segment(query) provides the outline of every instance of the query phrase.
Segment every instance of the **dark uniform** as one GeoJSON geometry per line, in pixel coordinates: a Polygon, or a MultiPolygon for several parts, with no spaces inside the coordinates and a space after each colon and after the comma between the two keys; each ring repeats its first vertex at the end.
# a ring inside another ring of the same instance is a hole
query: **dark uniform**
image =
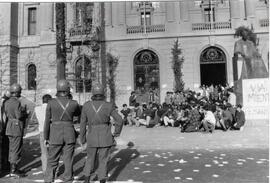
{"type": "Polygon", "coordinates": [[[5,134],[6,130],[7,118],[5,112],[5,107],[6,101],[10,98],[10,94],[9,91],[5,91],[7,92],[4,94],[2,103],[1,108],[1,120],[0,133],[2,140],[0,144],[1,144],[0,151],[1,152],[0,159],[1,157],[0,164],[0,171],[4,170],[8,170],[10,169],[10,165],[8,160],[9,154],[9,140],[7,135],[5,134]]]}
{"type": "Polygon", "coordinates": [[[123,124],[123,121],[121,117],[117,112],[113,104],[109,102],[104,101],[103,90],[102,85],[98,85],[93,87],[93,101],[86,102],[83,106],[82,111],[81,117],[80,132],[80,138],[83,145],[87,142],[87,158],[84,169],[84,174],[86,178],[84,182],[89,182],[90,178],[94,175],[95,170],[94,167],[96,159],[98,159],[98,163],[100,171],[100,173],[98,177],[101,182],[106,182],[107,176],[107,163],[109,159],[109,153],[110,149],[114,144],[114,137],[119,136],[121,132],[123,124]],[[114,117],[115,123],[115,130],[112,135],[110,121],[110,116],[114,117]],[[88,133],[86,138],[86,127],[88,124],[88,133]],[[94,95],[97,93],[99,95],[94,95]]]}
{"type": "MultiPolygon", "coordinates": [[[[73,156],[75,147],[76,137],[76,133],[73,124],[73,116],[80,116],[80,109],[78,104],[76,101],[72,100],[67,96],[59,96],[55,99],[49,100],[46,110],[46,114],[44,128],[44,141],[49,143],[48,156],[48,163],[45,175],[45,182],[53,182],[55,177],[56,169],[57,169],[61,153],[63,152],[63,159],[65,167],[65,171],[63,175],[64,181],[71,181],[73,177],[73,156]]],[[[61,79],[58,83],[63,83],[68,85],[67,81],[61,79]]],[[[68,92],[69,92],[69,87],[67,88],[68,92]]]]}
{"type": "Polygon", "coordinates": [[[18,164],[21,160],[21,155],[23,142],[23,138],[25,131],[25,124],[26,114],[23,109],[23,108],[19,99],[21,91],[21,86],[17,84],[13,84],[15,85],[12,85],[10,90],[11,94],[12,95],[10,99],[6,101],[4,111],[7,118],[6,131],[6,135],[8,136],[9,140],[9,160],[11,167],[10,175],[21,176],[22,172],[17,169],[18,164]]]}

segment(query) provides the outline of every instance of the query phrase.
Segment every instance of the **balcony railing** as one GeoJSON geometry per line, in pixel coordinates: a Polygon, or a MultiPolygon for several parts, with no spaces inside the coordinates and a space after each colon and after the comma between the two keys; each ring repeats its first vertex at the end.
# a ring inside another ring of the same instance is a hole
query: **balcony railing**
{"type": "Polygon", "coordinates": [[[219,29],[231,29],[231,22],[215,22],[211,23],[193,23],[192,26],[192,30],[204,30],[219,29]]]}
{"type": "Polygon", "coordinates": [[[83,27],[75,26],[69,29],[69,35],[70,37],[77,36],[87,35],[91,34],[92,28],[92,26],[85,28],[83,27]]]}
{"type": "Polygon", "coordinates": [[[163,24],[159,25],[147,25],[145,29],[143,25],[139,26],[128,26],[127,29],[127,34],[129,34],[144,33],[146,30],[146,33],[161,32],[165,32],[165,25],[163,24]]]}
{"type": "Polygon", "coordinates": [[[260,27],[269,27],[269,19],[262,19],[258,22],[260,22],[260,27]]]}

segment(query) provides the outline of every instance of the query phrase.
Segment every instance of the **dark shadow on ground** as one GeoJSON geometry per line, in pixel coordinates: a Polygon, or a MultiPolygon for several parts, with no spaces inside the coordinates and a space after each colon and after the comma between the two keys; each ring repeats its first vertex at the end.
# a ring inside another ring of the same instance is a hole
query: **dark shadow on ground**
{"type": "Polygon", "coordinates": [[[108,165],[108,172],[110,172],[112,173],[108,180],[111,181],[116,181],[116,180],[124,168],[133,160],[137,158],[140,154],[134,147],[134,143],[133,142],[129,142],[128,145],[129,146],[125,149],[120,150],[109,162],[108,165]],[[120,162],[119,160],[120,158],[120,162]]]}
{"type": "Polygon", "coordinates": [[[41,165],[41,159],[40,161],[41,154],[40,143],[39,139],[39,135],[37,136],[26,139],[24,139],[22,155],[22,158],[20,163],[19,166],[20,169],[27,173],[27,172],[31,171],[31,169],[40,167],[41,165]]]}

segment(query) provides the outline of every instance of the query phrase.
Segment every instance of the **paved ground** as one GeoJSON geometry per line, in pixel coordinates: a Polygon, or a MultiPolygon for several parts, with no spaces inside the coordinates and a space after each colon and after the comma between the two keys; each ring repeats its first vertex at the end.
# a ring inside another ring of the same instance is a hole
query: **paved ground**
{"type": "MultiPolygon", "coordinates": [[[[251,127],[245,128],[243,132],[235,131],[222,132],[218,130],[211,134],[204,134],[199,132],[193,133],[180,133],[178,128],[163,127],[146,129],[145,127],[125,127],[121,136],[118,140],[118,148],[113,150],[111,161],[109,162],[110,182],[141,182],[146,183],[150,182],[165,183],[184,182],[207,183],[213,182],[228,183],[239,183],[243,182],[256,183],[269,181],[269,127],[251,127]],[[132,142],[135,146],[131,147],[127,146],[128,142],[132,142]]],[[[0,179],[0,183],[4,183],[23,182],[23,183],[42,182],[43,177],[41,172],[40,155],[38,140],[37,136],[33,136],[25,139],[23,168],[28,170],[28,175],[25,179],[16,180],[4,177],[0,179]]],[[[85,157],[85,153],[78,153],[74,160],[74,169],[77,180],[83,177],[82,173],[85,157]]],[[[64,168],[60,167],[60,175],[64,168]]]]}

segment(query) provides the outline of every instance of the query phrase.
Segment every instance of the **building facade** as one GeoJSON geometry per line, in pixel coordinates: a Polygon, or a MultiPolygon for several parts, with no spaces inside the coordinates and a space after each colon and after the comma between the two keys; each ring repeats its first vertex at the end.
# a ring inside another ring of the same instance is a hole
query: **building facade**
{"type": "MultiPolygon", "coordinates": [[[[178,39],[182,50],[184,59],[183,70],[183,79],[185,83],[185,87],[196,90],[200,85],[221,84],[233,84],[232,60],[235,41],[239,39],[234,37],[235,29],[243,25],[252,28],[258,37],[258,49],[266,65],[268,65],[269,56],[269,3],[265,0],[210,0],[206,1],[196,0],[182,0],[173,2],[116,2],[94,3],[66,3],[66,15],[67,49],[68,47],[66,73],[73,86],[74,98],[83,103],[89,96],[93,82],[105,80],[107,69],[103,57],[105,53],[110,53],[119,59],[116,75],[117,94],[116,99],[117,106],[128,102],[128,97],[132,91],[142,87],[147,91],[151,88],[155,88],[162,103],[167,91],[172,91],[174,87],[174,79],[171,62],[172,58],[171,50],[175,41],[178,39]],[[86,44],[87,40],[92,40],[93,35],[100,29],[105,31],[100,42],[105,43],[96,49],[94,43],[86,44]]],[[[43,93],[55,92],[56,78],[55,3],[1,3],[0,23],[1,82],[2,92],[10,83],[17,82],[21,83],[25,90],[25,94],[34,100],[38,100],[43,93]]]]}

